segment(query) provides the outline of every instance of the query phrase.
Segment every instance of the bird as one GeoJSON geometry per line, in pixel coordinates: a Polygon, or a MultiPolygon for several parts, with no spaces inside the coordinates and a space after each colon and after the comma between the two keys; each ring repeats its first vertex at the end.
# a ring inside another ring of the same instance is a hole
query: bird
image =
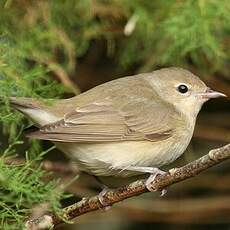
{"type": "Polygon", "coordinates": [[[75,163],[80,170],[96,177],[113,177],[124,178],[146,174],[151,174],[146,183],[146,187],[151,190],[150,184],[158,174],[163,174],[162,166],[170,164],[183,154],[192,138],[198,113],[205,102],[212,98],[225,97],[223,93],[212,90],[198,77],[189,71],[178,67],[161,68],[149,73],[145,73],[124,77],[104,83],[71,98],[54,100],[50,104],[31,98],[10,97],[10,104],[34,122],[37,130],[28,134],[28,137],[38,139],[51,141],[75,163]]]}

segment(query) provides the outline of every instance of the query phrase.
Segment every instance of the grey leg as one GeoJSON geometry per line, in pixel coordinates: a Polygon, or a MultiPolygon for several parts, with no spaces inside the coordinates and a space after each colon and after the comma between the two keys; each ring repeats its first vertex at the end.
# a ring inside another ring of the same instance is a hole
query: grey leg
{"type": "Polygon", "coordinates": [[[154,175],[157,174],[155,175],[160,174],[164,174],[165,172],[155,167],[144,167],[134,166],[131,166],[127,167],[123,169],[122,170],[122,171],[125,170],[140,172],[145,173],[149,173],[154,175]]]}

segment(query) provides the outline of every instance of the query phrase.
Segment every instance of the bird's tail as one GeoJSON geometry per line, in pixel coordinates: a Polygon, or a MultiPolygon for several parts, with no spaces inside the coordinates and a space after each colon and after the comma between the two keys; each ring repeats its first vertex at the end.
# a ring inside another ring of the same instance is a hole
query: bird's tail
{"type": "Polygon", "coordinates": [[[40,109],[42,107],[40,102],[32,98],[16,97],[10,97],[9,100],[11,106],[18,110],[22,112],[26,109],[40,109]]]}
{"type": "MultiPolygon", "coordinates": [[[[40,101],[32,98],[16,97],[10,97],[9,100],[10,105],[14,108],[22,113],[31,119],[35,124],[35,125],[39,127],[51,122],[53,122],[54,116],[49,109],[49,107],[50,106],[46,105],[40,101]]],[[[0,100],[2,101],[3,99],[1,98],[0,100]]]]}

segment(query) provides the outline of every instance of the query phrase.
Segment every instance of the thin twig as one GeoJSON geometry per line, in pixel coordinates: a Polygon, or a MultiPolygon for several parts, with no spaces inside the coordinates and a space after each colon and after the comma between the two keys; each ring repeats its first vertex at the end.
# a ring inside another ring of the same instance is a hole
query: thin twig
{"type": "Polygon", "coordinates": [[[41,164],[42,168],[47,171],[56,172],[63,174],[73,174],[75,175],[80,173],[80,171],[78,167],[76,165],[69,163],[54,162],[49,160],[43,160],[41,164]]]}
{"type": "MultiPolygon", "coordinates": [[[[207,154],[200,158],[182,167],[169,170],[165,175],[159,176],[151,183],[152,190],[161,190],[175,183],[179,182],[197,175],[208,168],[218,164],[230,158],[230,143],[220,148],[212,150],[207,154]]],[[[70,220],[80,215],[100,209],[105,208],[100,202],[98,196],[94,196],[94,197],[82,199],[82,200],[63,209],[62,217],[60,217],[52,213],[48,213],[38,218],[27,221],[26,225],[27,229],[34,229],[38,230],[43,229],[52,228],[59,224],[64,222],[64,220],[70,220]]],[[[107,191],[103,196],[103,202],[107,205],[105,206],[110,206],[125,199],[142,194],[148,192],[145,184],[146,180],[138,180],[128,185],[121,187],[117,189],[107,191]]]]}
{"type": "Polygon", "coordinates": [[[48,66],[55,74],[59,79],[63,85],[64,85],[69,88],[77,95],[80,93],[80,89],[78,87],[69,77],[62,67],[53,61],[49,60],[43,62],[48,65],[48,66]]]}
{"type": "MultiPolygon", "coordinates": [[[[62,174],[73,174],[75,175],[80,173],[80,172],[79,168],[75,165],[70,163],[66,163],[56,162],[48,160],[43,160],[41,163],[41,168],[47,171],[56,172],[62,174]]],[[[5,164],[10,165],[21,165],[25,164],[25,159],[21,158],[9,158],[4,161],[5,164]]]]}

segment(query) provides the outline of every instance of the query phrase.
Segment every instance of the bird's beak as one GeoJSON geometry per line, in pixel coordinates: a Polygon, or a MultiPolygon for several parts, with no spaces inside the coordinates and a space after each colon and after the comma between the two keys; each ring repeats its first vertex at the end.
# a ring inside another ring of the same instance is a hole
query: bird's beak
{"type": "Polygon", "coordinates": [[[227,97],[226,95],[220,92],[215,91],[209,88],[208,87],[204,93],[199,93],[198,96],[200,96],[204,99],[208,99],[220,97],[227,97]]]}

